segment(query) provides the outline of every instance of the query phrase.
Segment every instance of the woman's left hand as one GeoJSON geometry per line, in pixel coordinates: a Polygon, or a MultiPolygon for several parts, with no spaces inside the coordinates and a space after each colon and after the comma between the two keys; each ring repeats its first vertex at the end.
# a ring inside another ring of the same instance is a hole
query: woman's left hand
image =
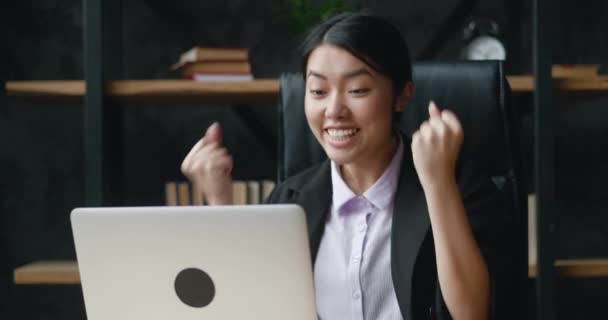
{"type": "Polygon", "coordinates": [[[424,188],[428,187],[439,186],[447,182],[453,182],[455,179],[455,167],[459,152],[464,139],[462,127],[458,119],[454,113],[448,110],[441,111],[432,100],[429,105],[429,119],[423,122],[412,138],[412,151],[414,164],[421,183],[424,188]]]}

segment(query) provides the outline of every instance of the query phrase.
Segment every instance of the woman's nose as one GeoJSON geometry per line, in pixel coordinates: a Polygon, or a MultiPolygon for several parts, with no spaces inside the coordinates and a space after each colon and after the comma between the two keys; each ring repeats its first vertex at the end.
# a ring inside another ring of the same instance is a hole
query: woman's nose
{"type": "Polygon", "coordinates": [[[347,112],[347,108],[339,94],[333,94],[327,101],[327,105],[325,109],[325,117],[332,119],[336,119],[343,118],[347,112]]]}

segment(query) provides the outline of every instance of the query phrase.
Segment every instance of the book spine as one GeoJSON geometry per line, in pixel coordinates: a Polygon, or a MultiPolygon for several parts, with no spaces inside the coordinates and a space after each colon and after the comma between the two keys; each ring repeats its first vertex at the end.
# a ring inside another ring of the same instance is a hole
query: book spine
{"type": "Polygon", "coordinates": [[[165,204],[168,206],[176,206],[178,205],[177,190],[177,184],[174,182],[167,182],[165,185],[165,204]]]}
{"type": "Polygon", "coordinates": [[[191,205],[190,192],[190,187],[188,182],[180,182],[178,186],[178,194],[179,204],[180,206],[184,206],[191,205]]]}

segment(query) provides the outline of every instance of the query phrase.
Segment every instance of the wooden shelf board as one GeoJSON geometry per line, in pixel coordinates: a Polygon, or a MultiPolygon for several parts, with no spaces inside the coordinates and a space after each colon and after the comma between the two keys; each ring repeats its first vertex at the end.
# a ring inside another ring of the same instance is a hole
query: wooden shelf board
{"type": "MultiPolygon", "coordinates": [[[[199,82],[188,80],[128,80],[112,81],[108,83],[107,90],[110,96],[122,103],[142,104],[146,103],[175,105],[193,103],[246,104],[275,104],[278,96],[279,84],[277,79],[260,79],[251,81],[237,82],[199,82]]],[[[65,80],[58,81],[51,80],[47,81],[6,81],[6,91],[8,96],[20,98],[47,104],[58,102],[80,104],[82,103],[85,90],[84,82],[80,80],[65,80]]],[[[608,76],[598,76],[583,78],[556,78],[554,83],[555,88],[563,92],[576,93],[594,93],[608,92],[608,76]]],[[[533,77],[528,75],[506,76],[514,94],[531,93],[534,88],[533,77]]]]}
{"type": "MultiPolygon", "coordinates": [[[[593,77],[555,78],[553,84],[555,89],[563,93],[597,93],[608,92],[608,76],[597,76],[593,77]]],[[[507,77],[513,93],[530,93],[534,91],[534,78],[529,75],[513,75],[507,77]]]]}
{"type": "MultiPolygon", "coordinates": [[[[596,259],[568,259],[556,260],[555,265],[556,275],[563,277],[579,278],[586,277],[608,277],[608,258],[598,258],[596,259]]],[[[529,278],[532,278],[536,277],[536,264],[529,264],[528,273],[529,278]]]]}
{"type": "MultiPolygon", "coordinates": [[[[160,103],[174,105],[194,103],[243,104],[276,104],[279,88],[278,79],[261,79],[260,80],[237,82],[199,82],[188,80],[128,80],[112,81],[107,84],[106,90],[111,97],[119,102],[138,104],[147,103],[156,104],[160,103]]],[[[82,103],[85,90],[84,82],[80,80],[69,80],[65,81],[6,81],[6,91],[8,96],[25,99],[36,102],[49,103],[59,102],[72,103],[82,103]]]]}
{"type": "Polygon", "coordinates": [[[110,82],[108,88],[109,95],[122,102],[131,103],[185,103],[192,102],[230,104],[276,104],[279,87],[278,81],[272,79],[238,82],[199,82],[188,80],[127,80],[110,82]]]}
{"type": "Polygon", "coordinates": [[[78,80],[49,80],[47,81],[6,81],[5,87],[7,96],[14,97],[30,101],[46,104],[59,103],[82,104],[84,94],[85,90],[84,81],[78,80]]]}
{"type": "MultiPolygon", "coordinates": [[[[39,261],[17,268],[14,272],[14,282],[19,285],[28,284],[80,284],[80,278],[76,261],[39,261]]],[[[556,273],[562,277],[608,277],[608,258],[599,258],[597,259],[583,259],[561,260],[556,260],[556,273]]],[[[528,270],[528,277],[533,279],[536,275],[536,264],[530,264],[528,270]]]]}
{"type": "Polygon", "coordinates": [[[39,261],[15,269],[13,274],[15,284],[80,284],[80,278],[78,268],[76,261],[39,261]]]}

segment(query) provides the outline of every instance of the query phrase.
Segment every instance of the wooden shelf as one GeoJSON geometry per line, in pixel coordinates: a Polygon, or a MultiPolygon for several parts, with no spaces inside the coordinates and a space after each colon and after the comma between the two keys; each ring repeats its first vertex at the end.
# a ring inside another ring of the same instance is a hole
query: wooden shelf
{"type": "Polygon", "coordinates": [[[76,261],[39,261],[15,269],[13,274],[15,284],[80,284],[80,278],[78,268],[76,261]]]}
{"type": "MultiPolygon", "coordinates": [[[[554,88],[560,92],[567,93],[608,93],[608,76],[597,76],[593,77],[588,77],[584,78],[580,77],[566,78],[554,78],[554,88]]],[[[513,93],[530,93],[534,91],[534,77],[527,75],[515,75],[507,77],[513,93]]]]}
{"type": "MultiPolygon", "coordinates": [[[[106,89],[109,95],[120,103],[148,104],[169,104],[173,105],[203,103],[234,104],[276,104],[279,87],[278,80],[272,79],[262,79],[253,81],[235,82],[199,82],[187,80],[130,80],[112,81],[108,83],[106,89]]],[[[53,103],[62,103],[81,104],[85,93],[85,86],[82,80],[69,80],[67,81],[6,81],[6,91],[8,96],[25,99],[30,101],[48,104],[53,103]]]]}
{"type": "Polygon", "coordinates": [[[21,98],[37,102],[41,102],[45,104],[57,102],[74,103],[81,103],[85,91],[84,82],[79,80],[65,81],[60,81],[51,80],[47,81],[7,81],[5,85],[7,96],[21,98]]]}
{"type": "MultiPolygon", "coordinates": [[[[111,97],[122,103],[139,104],[168,104],[173,105],[203,103],[232,104],[275,104],[278,96],[279,84],[277,79],[262,79],[253,81],[235,82],[198,82],[187,80],[125,80],[109,82],[106,89],[111,97]]],[[[80,80],[50,81],[6,81],[6,91],[8,96],[25,99],[44,104],[58,103],[81,104],[85,90],[84,82],[80,80]]],[[[563,78],[555,79],[554,85],[557,90],[570,93],[594,93],[608,92],[608,76],[598,76],[585,78],[563,78]]],[[[507,77],[513,92],[517,94],[531,93],[534,89],[533,77],[524,75],[507,77]]]]}
{"type": "MultiPolygon", "coordinates": [[[[14,272],[14,283],[20,285],[67,285],[80,283],[80,278],[76,261],[39,261],[17,268],[14,272]]],[[[608,258],[599,258],[597,259],[587,259],[557,260],[555,265],[557,275],[564,277],[604,277],[608,276],[608,258]]],[[[530,264],[528,268],[528,277],[533,279],[536,275],[536,264],[530,264]]]]}
{"type": "MultiPolygon", "coordinates": [[[[555,265],[556,275],[563,277],[581,278],[586,277],[608,277],[608,259],[604,258],[598,258],[596,259],[572,259],[556,260],[555,265]]],[[[530,264],[528,268],[528,277],[532,278],[536,277],[536,264],[530,264]]]]}

